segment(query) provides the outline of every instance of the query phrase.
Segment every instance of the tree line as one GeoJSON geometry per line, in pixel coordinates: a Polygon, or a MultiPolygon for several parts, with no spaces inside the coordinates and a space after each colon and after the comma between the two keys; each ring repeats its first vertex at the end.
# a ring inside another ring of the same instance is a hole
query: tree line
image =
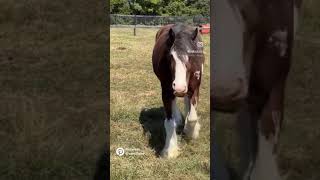
{"type": "Polygon", "coordinates": [[[111,14],[124,14],[128,15],[132,14],[143,15],[151,15],[172,16],[194,16],[201,15],[207,17],[209,16],[210,4],[210,0],[111,0],[110,5],[110,10],[111,14]]]}

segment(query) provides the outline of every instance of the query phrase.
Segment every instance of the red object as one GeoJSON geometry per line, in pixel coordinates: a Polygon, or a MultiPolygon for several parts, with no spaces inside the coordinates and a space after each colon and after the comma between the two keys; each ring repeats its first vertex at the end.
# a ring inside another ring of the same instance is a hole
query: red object
{"type": "Polygon", "coordinates": [[[203,24],[198,26],[201,27],[200,32],[202,34],[209,34],[210,32],[210,24],[203,24]]]}

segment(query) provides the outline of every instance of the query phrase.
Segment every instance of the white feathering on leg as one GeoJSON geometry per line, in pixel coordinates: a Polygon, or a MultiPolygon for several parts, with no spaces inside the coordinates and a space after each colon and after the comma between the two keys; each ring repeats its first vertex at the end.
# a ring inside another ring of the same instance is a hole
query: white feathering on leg
{"type": "Polygon", "coordinates": [[[272,139],[268,140],[260,131],[259,135],[258,152],[256,161],[254,165],[254,167],[251,174],[251,180],[281,180],[281,177],[278,171],[278,169],[276,161],[276,154],[273,153],[274,144],[272,139]]]}
{"type": "Polygon", "coordinates": [[[161,153],[161,156],[165,158],[174,158],[178,156],[179,154],[179,150],[177,142],[176,125],[176,123],[174,119],[165,119],[164,126],[165,126],[166,134],[166,139],[164,148],[161,153]]]}
{"type": "Polygon", "coordinates": [[[200,124],[198,122],[198,118],[196,110],[194,105],[192,104],[191,103],[190,110],[187,116],[185,125],[184,129],[184,133],[185,133],[187,137],[194,139],[197,139],[199,135],[200,128],[200,124]]]}

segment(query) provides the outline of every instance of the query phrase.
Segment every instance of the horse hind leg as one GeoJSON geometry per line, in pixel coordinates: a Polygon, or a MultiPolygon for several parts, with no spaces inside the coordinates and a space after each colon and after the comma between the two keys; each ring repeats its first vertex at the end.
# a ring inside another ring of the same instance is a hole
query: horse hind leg
{"type": "Polygon", "coordinates": [[[185,107],[187,116],[186,117],[184,129],[184,132],[187,138],[192,139],[197,139],[199,135],[200,127],[201,127],[198,121],[198,118],[196,110],[196,103],[195,98],[193,102],[191,101],[189,97],[185,97],[185,107]]]}
{"type": "Polygon", "coordinates": [[[182,118],[181,113],[178,107],[176,101],[176,97],[172,102],[172,107],[173,117],[177,125],[181,125],[182,123],[182,118]]]}

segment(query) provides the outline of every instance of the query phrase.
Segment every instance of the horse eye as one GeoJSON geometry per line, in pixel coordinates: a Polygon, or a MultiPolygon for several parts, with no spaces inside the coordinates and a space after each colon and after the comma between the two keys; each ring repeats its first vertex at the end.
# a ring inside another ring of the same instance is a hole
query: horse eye
{"type": "Polygon", "coordinates": [[[189,63],[185,63],[187,69],[191,69],[191,64],[189,63]]]}

